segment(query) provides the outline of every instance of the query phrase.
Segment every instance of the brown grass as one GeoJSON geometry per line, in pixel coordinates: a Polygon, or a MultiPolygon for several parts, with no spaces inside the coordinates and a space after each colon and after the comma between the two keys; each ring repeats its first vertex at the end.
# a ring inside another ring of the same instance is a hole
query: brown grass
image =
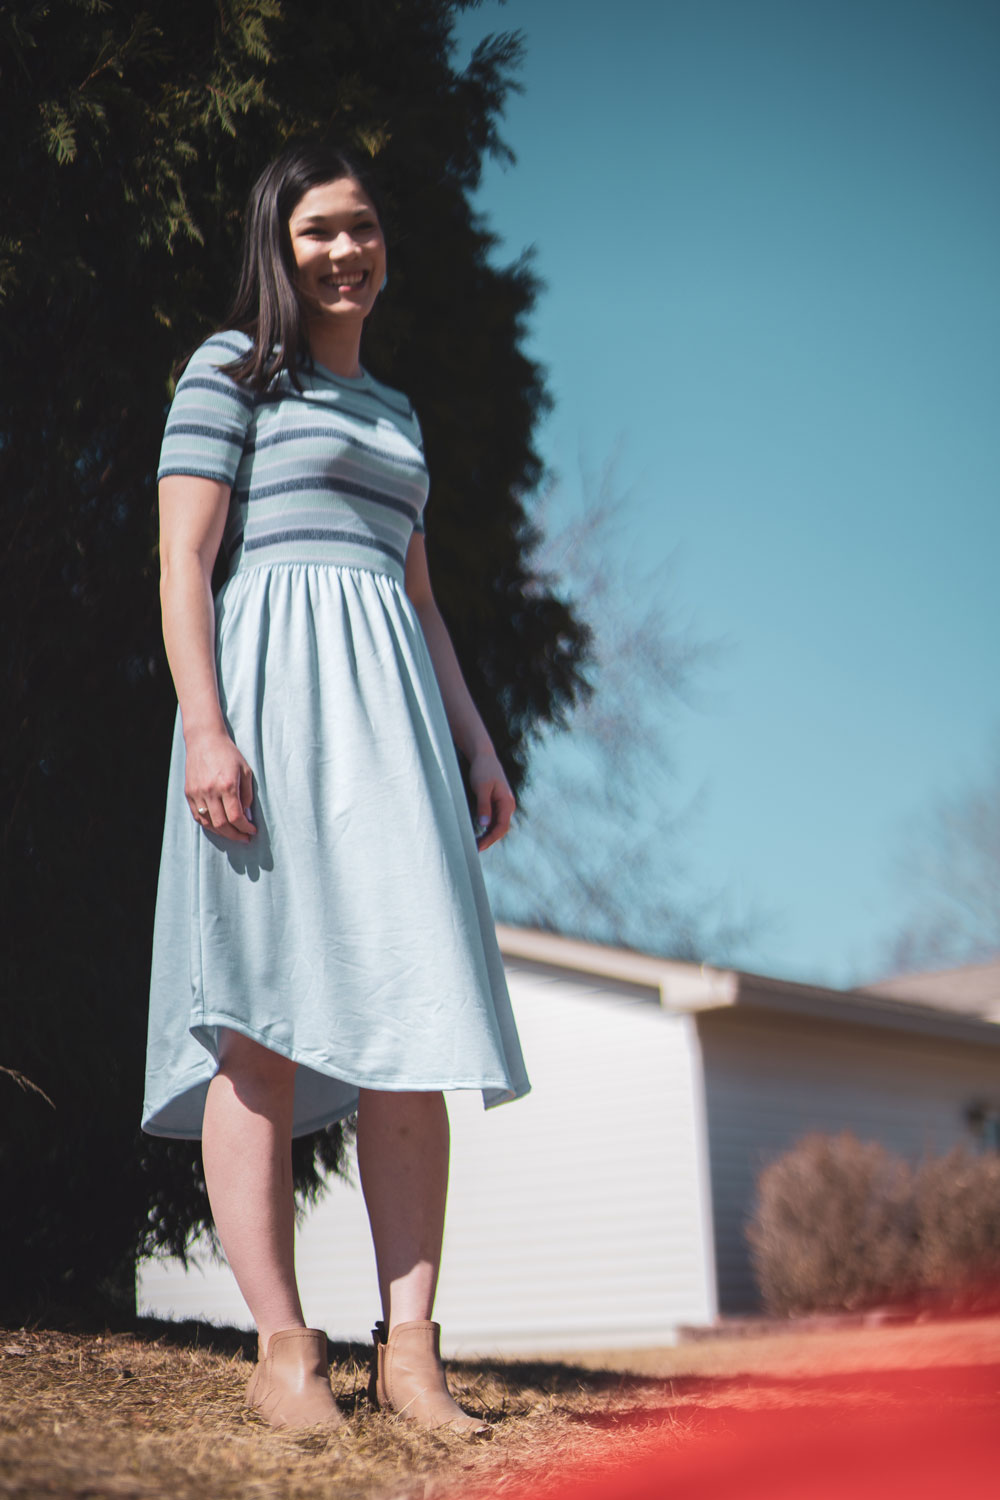
{"type": "MultiPolygon", "coordinates": [[[[494,1441],[485,1444],[419,1430],[367,1407],[365,1349],[333,1345],[335,1391],[350,1421],[333,1434],[276,1434],[241,1408],[251,1344],[232,1330],[143,1322],[136,1333],[97,1336],[37,1330],[0,1331],[0,1495],[78,1500],[230,1500],[429,1500],[478,1492],[504,1496],[530,1476],[531,1495],[542,1497],[568,1467],[607,1471],[657,1445],[696,1443],[722,1411],[752,1411],[816,1401],[805,1378],[854,1371],[1000,1365],[1000,1319],[957,1324],[713,1341],[666,1350],[536,1360],[453,1364],[449,1378],[459,1401],[494,1424],[494,1441]]],[[[850,1407],[860,1399],[849,1383],[825,1387],[823,1401],[850,1407]]],[[[905,1399],[905,1392],[886,1387],[885,1400],[905,1399]]]]}

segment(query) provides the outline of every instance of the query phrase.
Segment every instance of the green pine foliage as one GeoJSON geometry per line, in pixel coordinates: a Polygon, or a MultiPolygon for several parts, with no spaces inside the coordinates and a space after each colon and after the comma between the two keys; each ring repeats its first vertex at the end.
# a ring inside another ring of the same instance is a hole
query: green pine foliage
{"type": "MultiPolygon", "coordinates": [[[[538,287],[529,264],[493,265],[494,242],[469,207],[485,155],[504,151],[497,130],[521,51],[516,36],[487,38],[463,72],[455,66],[450,30],[461,0],[214,0],[154,0],[131,6],[115,0],[20,0],[0,5],[0,318],[0,494],[4,508],[2,660],[7,731],[0,749],[3,796],[3,955],[0,961],[0,1193],[6,1209],[0,1268],[0,1311],[72,1308],[128,1288],[135,1254],[156,1246],[180,1251],[208,1212],[195,1149],[143,1138],[138,1131],[153,898],[174,701],[159,636],[154,476],[172,365],[222,319],[234,285],[243,202],[259,167],[293,138],[325,132],[374,157],[386,190],[391,282],[365,352],[373,372],[410,393],[423,421],[432,476],[428,542],[437,589],[467,676],[515,782],[522,780],[533,733],[564,715],[584,690],[587,632],[549,581],[533,572],[530,500],[541,474],[532,434],[547,401],[541,373],[521,348],[538,287]]],[[[341,1137],[332,1131],[297,1148],[297,1185],[307,1197],[337,1160],[341,1137]]]]}

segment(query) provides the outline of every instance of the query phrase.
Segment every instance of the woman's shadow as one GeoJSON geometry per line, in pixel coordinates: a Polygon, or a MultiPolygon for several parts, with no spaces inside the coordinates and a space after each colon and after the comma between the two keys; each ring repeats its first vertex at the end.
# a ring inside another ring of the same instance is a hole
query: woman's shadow
{"type": "Polygon", "coordinates": [[[261,874],[274,870],[274,860],[269,829],[264,809],[258,798],[251,810],[252,819],[256,832],[249,843],[242,843],[223,837],[207,829],[205,835],[215,847],[225,854],[233,871],[255,883],[260,880],[261,874]]]}

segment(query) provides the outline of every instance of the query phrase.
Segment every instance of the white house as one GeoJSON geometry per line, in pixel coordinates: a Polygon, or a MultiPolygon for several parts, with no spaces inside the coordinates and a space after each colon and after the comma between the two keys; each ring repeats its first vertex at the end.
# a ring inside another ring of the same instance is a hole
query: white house
{"type": "MultiPolygon", "coordinates": [[[[522,929],[498,929],[533,1090],[528,1099],[484,1113],[479,1094],[452,1095],[453,1159],[443,1277],[437,1310],[449,1354],[646,1346],[671,1342],[679,1325],[711,1324],[719,1314],[753,1309],[756,1298],[743,1231],[760,1167],[809,1131],[852,1131],[912,1158],[983,1137],[983,1121],[1000,1118],[1000,1030],[980,996],[992,990],[1000,1013],[1000,965],[977,984],[976,1002],[903,994],[920,982],[896,981],[864,991],[840,991],[664,959],[522,929]]],[[[338,1180],[302,1226],[296,1255],[307,1319],[336,1338],[364,1339],[378,1310],[367,1226],[359,1189],[338,1180]]],[[[185,1273],[176,1263],[153,1263],[142,1268],[138,1300],[144,1312],[249,1324],[227,1269],[206,1263],[185,1273]]]]}

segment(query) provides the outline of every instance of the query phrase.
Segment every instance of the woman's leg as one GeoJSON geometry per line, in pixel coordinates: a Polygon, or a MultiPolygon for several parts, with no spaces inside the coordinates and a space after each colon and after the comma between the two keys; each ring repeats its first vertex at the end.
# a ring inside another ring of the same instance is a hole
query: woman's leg
{"type": "Polygon", "coordinates": [[[441,1255],[449,1164],[449,1122],[442,1093],[389,1093],[361,1090],[358,1119],[358,1161],[374,1241],[385,1328],[375,1331],[371,1391],[378,1405],[429,1428],[447,1427],[478,1439],[492,1435],[487,1424],[464,1413],[449,1394],[440,1358],[438,1325],[431,1320],[441,1255]]]}
{"type": "Polygon", "coordinates": [[[431,1319],[439,1271],[447,1193],[450,1135],[444,1096],[438,1092],[391,1093],[364,1089],[360,1093],[357,1145],[359,1171],[372,1231],[384,1317],[390,1332],[397,1324],[431,1319]]]}
{"type": "Polygon", "coordinates": [[[257,1326],[263,1350],[274,1332],[305,1326],[294,1273],[294,1205],[291,1162],[291,1133],[296,1065],[238,1033],[228,1030],[220,1032],[220,1066],[208,1089],[203,1128],[203,1164],[215,1226],[232,1271],[257,1326]]]}

